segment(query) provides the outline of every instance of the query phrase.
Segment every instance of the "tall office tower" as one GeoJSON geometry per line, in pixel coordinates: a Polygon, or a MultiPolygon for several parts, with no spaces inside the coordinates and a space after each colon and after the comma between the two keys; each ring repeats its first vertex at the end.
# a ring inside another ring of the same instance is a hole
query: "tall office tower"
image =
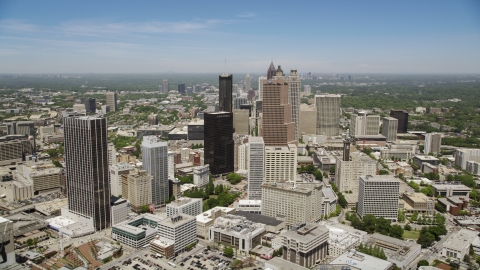
{"type": "Polygon", "coordinates": [[[148,117],[148,124],[151,125],[158,125],[158,114],[155,114],[151,113],[148,117]]]}
{"type": "Polygon", "coordinates": [[[168,79],[163,79],[162,84],[163,87],[162,88],[163,93],[168,93],[169,91],[169,83],[168,79]]]}
{"type": "Polygon", "coordinates": [[[294,137],[297,142],[301,135],[299,129],[299,125],[300,119],[299,121],[300,109],[300,101],[301,97],[300,95],[301,83],[300,79],[297,74],[297,70],[291,70],[290,75],[288,78],[288,88],[289,92],[288,101],[292,106],[292,120],[294,123],[294,137]]]}
{"type": "Polygon", "coordinates": [[[262,137],[256,137],[250,136],[248,140],[249,140],[248,154],[247,153],[248,159],[248,200],[261,200],[262,192],[261,186],[263,182],[264,176],[265,154],[265,146],[264,141],[262,137]]]}
{"type": "Polygon", "coordinates": [[[296,181],[297,155],[297,148],[295,144],[289,144],[285,146],[265,146],[265,153],[264,182],[273,182],[282,180],[289,181],[296,181]]]}
{"type": "Polygon", "coordinates": [[[285,146],[290,143],[296,143],[294,133],[295,129],[295,125],[292,121],[292,105],[288,103],[288,82],[286,81],[280,66],[279,67],[275,77],[271,80],[265,81],[263,86],[264,94],[262,104],[262,115],[263,113],[261,136],[264,138],[265,146],[285,146]]]}
{"type": "Polygon", "coordinates": [[[376,115],[367,115],[365,112],[361,111],[356,115],[355,114],[351,115],[351,134],[354,136],[373,135],[377,135],[379,134],[379,130],[380,116],[376,115]]]}
{"type": "Polygon", "coordinates": [[[232,102],[233,78],[231,74],[227,74],[225,73],[219,76],[219,111],[228,112],[232,112],[232,102]]]}
{"type": "Polygon", "coordinates": [[[161,206],[170,198],[169,194],[168,169],[168,146],[167,142],[161,141],[155,136],[143,136],[142,149],[143,167],[152,177],[151,187],[152,191],[152,202],[154,206],[161,206]]]}
{"type": "Polygon", "coordinates": [[[425,136],[424,153],[426,154],[430,153],[439,154],[441,149],[441,141],[442,135],[439,133],[426,133],[425,136]]]}
{"type": "Polygon", "coordinates": [[[398,203],[400,192],[400,181],[393,176],[377,175],[360,176],[359,188],[357,213],[362,220],[366,214],[371,214],[378,218],[382,217],[393,222],[398,221],[398,203]]]}
{"type": "Polygon", "coordinates": [[[334,136],[338,136],[339,134],[340,115],[341,115],[340,109],[341,99],[341,95],[328,94],[326,95],[315,95],[315,100],[317,112],[316,135],[334,136]]]}
{"type": "Polygon", "coordinates": [[[114,196],[124,196],[122,193],[122,175],[128,175],[133,169],[133,168],[129,163],[125,162],[121,162],[110,167],[110,175],[111,191],[111,195],[114,196]]]}
{"type": "Polygon", "coordinates": [[[95,113],[96,111],[96,100],[93,98],[87,98],[85,101],[85,109],[86,113],[95,113]]]}
{"type": "Polygon", "coordinates": [[[233,113],[229,112],[216,112],[212,113],[204,113],[204,163],[210,165],[210,170],[213,175],[217,175],[229,173],[234,171],[234,160],[233,119],[233,113]]]}
{"type": "Polygon", "coordinates": [[[128,195],[127,197],[131,204],[131,210],[140,214],[142,206],[151,204],[153,196],[152,183],[152,176],[148,174],[146,170],[140,170],[126,176],[128,188],[128,195]]]}
{"type": "Polygon", "coordinates": [[[380,116],[378,115],[368,115],[366,118],[366,134],[364,135],[378,135],[379,133],[380,116]]]}
{"type": "Polygon", "coordinates": [[[178,93],[184,95],[186,94],[186,91],[185,84],[178,84],[178,93]]]}
{"type": "Polygon", "coordinates": [[[370,175],[376,175],[376,162],[369,157],[358,152],[351,153],[351,161],[349,156],[346,158],[337,158],[335,169],[336,169],[335,176],[335,183],[339,191],[342,192],[352,191],[353,194],[358,194],[359,180],[359,176],[370,175]]]}
{"type": "Polygon", "coordinates": [[[29,135],[27,136],[35,135],[34,121],[19,121],[15,123],[15,134],[20,135],[29,135]]]}
{"type": "Polygon", "coordinates": [[[107,147],[108,151],[108,165],[111,166],[116,164],[117,162],[116,157],[117,153],[114,144],[109,142],[107,147]]]}
{"type": "Polygon", "coordinates": [[[108,157],[108,147],[107,120],[102,117],[90,116],[68,117],[63,117],[64,133],[64,156],[66,172],[66,185],[68,201],[68,209],[70,213],[80,217],[85,217],[91,220],[93,228],[97,231],[102,230],[111,226],[110,198],[111,194],[110,189],[108,157]]]}
{"type": "Polygon", "coordinates": [[[251,78],[249,74],[247,74],[245,80],[245,92],[249,93],[248,92],[251,88],[251,78]]]}
{"type": "Polygon", "coordinates": [[[397,137],[398,121],[396,118],[390,117],[385,117],[383,118],[382,129],[382,135],[386,137],[386,141],[389,142],[391,142],[396,141],[397,137]]]}
{"type": "Polygon", "coordinates": [[[106,95],[106,105],[109,106],[111,112],[113,112],[117,111],[117,93],[115,92],[107,92],[106,95]]]}
{"type": "Polygon", "coordinates": [[[249,115],[249,111],[247,110],[233,110],[234,126],[234,130],[236,134],[241,134],[248,135],[250,134],[249,115]]]}
{"type": "Polygon", "coordinates": [[[316,134],[316,126],[317,110],[315,106],[313,105],[301,104],[300,106],[299,117],[299,129],[300,139],[302,135],[303,134],[308,135],[312,135],[316,134]]]}
{"type": "Polygon", "coordinates": [[[391,110],[390,113],[390,117],[392,117],[398,120],[398,125],[397,132],[400,133],[407,133],[408,121],[408,112],[404,110],[391,110]]]}
{"type": "Polygon", "coordinates": [[[175,153],[172,151],[168,151],[168,177],[169,179],[173,179],[175,178],[174,174],[175,168],[174,157],[175,153]]]}
{"type": "Polygon", "coordinates": [[[236,144],[235,147],[237,147],[237,157],[238,171],[247,171],[248,169],[248,157],[249,145],[248,143],[244,143],[242,144],[237,146],[236,144]]]}
{"type": "Polygon", "coordinates": [[[276,74],[276,70],[274,65],[272,61],[267,71],[267,80],[271,80],[276,74]]]}
{"type": "Polygon", "coordinates": [[[0,251],[0,269],[11,269],[7,266],[14,264],[16,261],[15,253],[14,232],[14,222],[6,218],[0,217],[0,225],[2,236],[0,243],[1,248],[0,251]]]}
{"type": "Polygon", "coordinates": [[[263,88],[264,80],[267,80],[267,77],[263,76],[261,76],[259,77],[258,88],[258,100],[263,100],[263,88]]]}

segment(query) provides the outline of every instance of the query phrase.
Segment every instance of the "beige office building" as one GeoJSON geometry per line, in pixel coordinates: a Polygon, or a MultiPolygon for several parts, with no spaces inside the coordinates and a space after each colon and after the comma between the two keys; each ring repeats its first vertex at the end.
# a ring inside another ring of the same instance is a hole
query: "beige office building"
{"type": "Polygon", "coordinates": [[[439,154],[441,150],[441,144],[442,134],[438,133],[426,133],[425,136],[424,153],[427,154],[432,153],[436,154],[439,154]]]}
{"type": "Polygon", "coordinates": [[[49,192],[59,190],[61,189],[61,182],[63,175],[63,168],[56,167],[52,163],[48,162],[24,162],[20,163],[17,163],[16,170],[17,168],[17,174],[16,174],[18,178],[24,178],[28,182],[32,183],[33,185],[34,194],[48,193],[49,192]]]}
{"type": "Polygon", "coordinates": [[[290,230],[280,236],[282,241],[282,247],[283,251],[282,253],[283,259],[297,264],[304,267],[311,267],[316,264],[316,261],[325,259],[327,257],[329,234],[329,230],[324,226],[318,225],[314,223],[308,223],[301,227],[290,230]]]}
{"type": "Polygon", "coordinates": [[[313,105],[302,104],[300,105],[299,120],[299,133],[302,134],[309,135],[316,134],[317,112],[317,108],[313,105]]]}
{"type": "MultiPolygon", "coordinates": [[[[152,177],[144,170],[140,170],[130,174],[126,177],[127,189],[127,193],[128,195],[126,199],[130,200],[131,206],[131,210],[138,213],[140,212],[143,205],[148,205],[152,203],[152,192],[151,185],[152,177]]],[[[125,179],[124,175],[122,175],[122,178],[125,179]]]]}
{"type": "Polygon", "coordinates": [[[335,175],[335,183],[337,187],[340,192],[352,191],[353,194],[358,194],[359,182],[360,176],[371,175],[376,175],[376,162],[369,157],[359,152],[351,153],[351,160],[348,161],[344,161],[343,158],[336,158],[335,175]]]}
{"type": "Polygon", "coordinates": [[[425,194],[421,193],[413,193],[407,192],[409,193],[404,193],[402,198],[405,203],[404,206],[407,213],[411,213],[415,212],[422,213],[428,215],[433,215],[434,213],[435,204],[435,200],[432,198],[426,196],[425,194]]]}
{"type": "Polygon", "coordinates": [[[297,173],[297,148],[295,144],[289,144],[286,146],[265,146],[265,151],[264,182],[274,182],[282,180],[287,181],[295,181],[297,173]]]}
{"type": "Polygon", "coordinates": [[[111,112],[113,112],[117,111],[117,93],[115,92],[107,92],[106,95],[106,105],[109,106],[111,112]]]}
{"type": "Polygon", "coordinates": [[[323,215],[321,206],[323,202],[322,184],[318,183],[302,183],[282,182],[262,183],[262,215],[278,218],[286,222],[287,228],[291,228],[296,224],[300,223],[313,222],[320,220],[323,215]]]}
{"type": "Polygon", "coordinates": [[[334,136],[339,136],[339,129],[341,112],[340,108],[341,102],[341,95],[327,94],[329,95],[315,95],[315,103],[317,110],[316,135],[334,136]]]}
{"type": "Polygon", "coordinates": [[[250,134],[249,121],[249,110],[233,110],[233,121],[234,125],[235,133],[239,134],[248,135],[250,134]]]}

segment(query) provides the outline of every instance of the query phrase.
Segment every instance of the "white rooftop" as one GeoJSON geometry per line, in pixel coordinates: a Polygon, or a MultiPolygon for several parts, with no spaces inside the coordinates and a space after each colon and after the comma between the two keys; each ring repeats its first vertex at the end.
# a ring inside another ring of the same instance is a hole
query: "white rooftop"
{"type": "Polygon", "coordinates": [[[386,270],[392,268],[393,263],[359,252],[352,250],[341,255],[330,263],[332,265],[339,264],[343,264],[350,265],[357,268],[361,269],[376,270],[386,270]]]}
{"type": "Polygon", "coordinates": [[[58,216],[50,219],[48,219],[45,221],[49,223],[49,226],[60,229],[61,228],[65,227],[74,223],[76,222],[74,221],[62,216],[58,216]]]}

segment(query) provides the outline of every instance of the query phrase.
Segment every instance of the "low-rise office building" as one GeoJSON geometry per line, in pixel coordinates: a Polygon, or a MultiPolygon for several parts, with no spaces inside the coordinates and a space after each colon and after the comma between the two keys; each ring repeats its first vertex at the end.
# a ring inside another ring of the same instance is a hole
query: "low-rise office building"
{"type": "Polygon", "coordinates": [[[196,231],[197,237],[204,239],[208,239],[209,235],[209,230],[212,225],[213,225],[215,220],[219,217],[223,216],[227,214],[234,214],[236,210],[234,209],[236,208],[223,207],[217,206],[196,216],[196,231]]]}
{"type": "Polygon", "coordinates": [[[214,225],[210,227],[209,236],[209,240],[213,242],[219,242],[225,246],[231,246],[234,248],[248,253],[252,249],[256,246],[261,244],[261,238],[266,232],[264,224],[251,222],[245,217],[228,214],[215,220],[214,225]]]}
{"type": "Polygon", "coordinates": [[[459,211],[462,210],[466,210],[468,206],[469,198],[470,197],[464,196],[452,196],[444,198],[439,198],[438,201],[439,204],[444,207],[446,211],[455,216],[459,215],[459,211]]]}
{"type": "Polygon", "coordinates": [[[159,231],[159,235],[174,243],[174,250],[176,256],[178,253],[184,251],[186,246],[196,242],[196,218],[193,216],[185,214],[177,214],[159,222],[158,227],[159,231]]]}
{"type": "Polygon", "coordinates": [[[398,267],[402,269],[406,269],[418,256],[421,252],[421,246],[414,241],[410,240],[406,240],[406,241],[376,233],[371,236],[369,240],[369,244],[383,249],[388,261],[392,262],[398,267]]]}
{"type": "Polygon", "coordinates": [[[282,240],[283,258],[284,259],[297,264],[303,267],[311,267],[319,260],[324,260],[327,256],[327,251],[329,235],[329,231],[326,227],[318,225],[314,223],[308,223],[306,224],[302,224],[296,225],[293,229],[288,231],[281,235],[282,240]]]}
{"type": "Polygon", "coordinates": [[[439,194],[441,197],[460,196],[467,196],[468,198],[470,191],[471,193],[471,188],[468,187],[462,184],[435,184],[431,186],[434,188],[434,195],[436,198],[439,194]]]}
{"type": "Polygon", "coordinates": [[[435,166],[440,164],[440,163],[439,159],[433,156],[420,155],[416,155],[413,159],[413,162],[419,166],[422,166],[423,163],[427,163],[435,166]]]}
{"type": "Polygon", "coordinates": [[[122,222],[112,227],[112,239],[116,240],[133,248],[139,248],[144,246],[150,243],[154,238],[160,230],[160,223],[164,218],[160,216],[149,214],[144,214],[133,219],[122,222]]]}
{"type": "Polygon", "coordinates": [[[110,200],[111,204],[111,210],[112,226],[113,226],[122,222],[126,220],[130,211],[130,204],[127,200],[113,196],[112,196],[110,200]]]}
{"type": "Polygon", "coordinates": [[[323,221],[318,224],[325,226],[329,231],[328,248],[328,252],[329,258],[335,258],[352,249],[354,249],[362,243],[366,243],[368,236],[367,232],[355,229],[352,227],[327,221],[323,221]]]}
{"type": "Polygon", "coordinates": [[[167,258],[175,257],[174,242],[170,240],[163,237],[161,237],[157,235],[154,240],[150,241],[150,245],[152,253],[157,254],[159,254],[166,257],[167,258]]]}
{"type": "Polygon", "coordinates": [[[460,229],[459,231],[455,232],[447,238],[447,240],[443,243],[442,250],[442,255],[449,258],[455,259],[460,261],[464,259],[465,255],[469,253],[470,246],[475,239],[478,235],[478,232],[465,229],[460,229]]]}
{"type": "Polygon", "coordinates": [[[242,211],[236,211],[233,215],[241,216],[246,218],[250,221],[254,223],[260,223],[265,225],[265,229],[267,232],[274,233],[278,233],[285,228],[286,224],[285,225],[285,221],[271,217],[260,214],[255,214],[250,212],[242,211]]]}
{"type": "Polygon", "coordinates": [[[428,215],[433,215],[434,213],[435,204],[435,200],[432,198],[426,196],[425,194],[416,192],[417,193],[412,193],[408,192],[403,194],[403,199],[405,203],[404,206],[407,213],[411,213],[415,212],[422,213],[428,215]]]}
{"type": "MultiPolygon", "coordinates": [[[[364,270],[362,269],[375,270],[390,270],[394,268],[393,263],[385,260],[381,259],[359,252],[355,250],[350,251],[345,253],[333,260],[328,266],[341,266],[339,267],[345,266],[351,269],[359,269],[364,270]]],[[[343,269],[342,267],[338,269],[343,269]]]]}
{"type": "Polygon", "coordinates": [[[196,216],[202,213],[202,205],[203,199],[201,198],[194,198],[182,197],[166,205],[166,213],[168,217],[178,214],[182,214],[180,213],[186,214],[192,216],[196,216]]]}
{"type": "Polygon", "coordinates": [[[260,200],[237,200],[233,203],[233,207],[238,211],[244,211],[253,213],[257,214],[261,214],[262,212],[262,201],[260,200]]]}

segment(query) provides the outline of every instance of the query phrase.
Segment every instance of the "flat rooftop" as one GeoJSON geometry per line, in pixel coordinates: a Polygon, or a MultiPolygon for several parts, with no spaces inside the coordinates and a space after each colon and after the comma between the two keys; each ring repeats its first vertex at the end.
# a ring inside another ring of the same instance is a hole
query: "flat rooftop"
{"type": "Polygon", "coordinates": [[[295,239],[295,241],[303,243],[307,243],[311,241],[320,235],[326,234],[328,238],[328,235],[330,230],[328,229],[324,226],[310,223],[301,228],[297,230],[290,230],[281,235],[283,237],[289,238],[291,239],[295,239]]]}
{"type": "Polygon", "coordinates": [[[255,223],[259,223],[272,226],[277,226],[284,222],[275,218],[259,214],[255,214],[250,212],[244,211],[236,211],[233,215],[241,216],[246,218],[250,221],[254,222],[255,223]]]}
{"type": "Polygon", "coordinates": [[[336,264],[345,265],[350,265],[359,269],[378,270],[386,270],[392,268],[393,263],[359,252],[355,251],[350,251],[341,255],[330,263],[330,265],[338,265],[336,264]]]}
{"type": "Polygon", "coordinates": [[[434,188],[434,189],[443,191],[444,190],[458,190],[471,191],[471,188],[468,187],[462,184],[457,184],[453,185],[449,184],[435,184],[431,186],[434,188]]]}
{"type": "Polygon", "coordinates": [[[475,239],[478,235],[478,231],[474,231],[466,229],[460,229],[460,230],[456,232],[451,235],[447,239],[443,244],[443,247],[446,247],[451,248],[455,250],[462,250],[465,246],[469,246],[475,239]]]}
{"type": "Polygon", "coordinates": [[[426,201],[433,201],[433,199],[429,197],[422,193],[416,192],[415,193],[408,192],[403,194],[403,196],[405,196],[412,200],[413,202],[417,203],[422,203],[426,201]]]}

